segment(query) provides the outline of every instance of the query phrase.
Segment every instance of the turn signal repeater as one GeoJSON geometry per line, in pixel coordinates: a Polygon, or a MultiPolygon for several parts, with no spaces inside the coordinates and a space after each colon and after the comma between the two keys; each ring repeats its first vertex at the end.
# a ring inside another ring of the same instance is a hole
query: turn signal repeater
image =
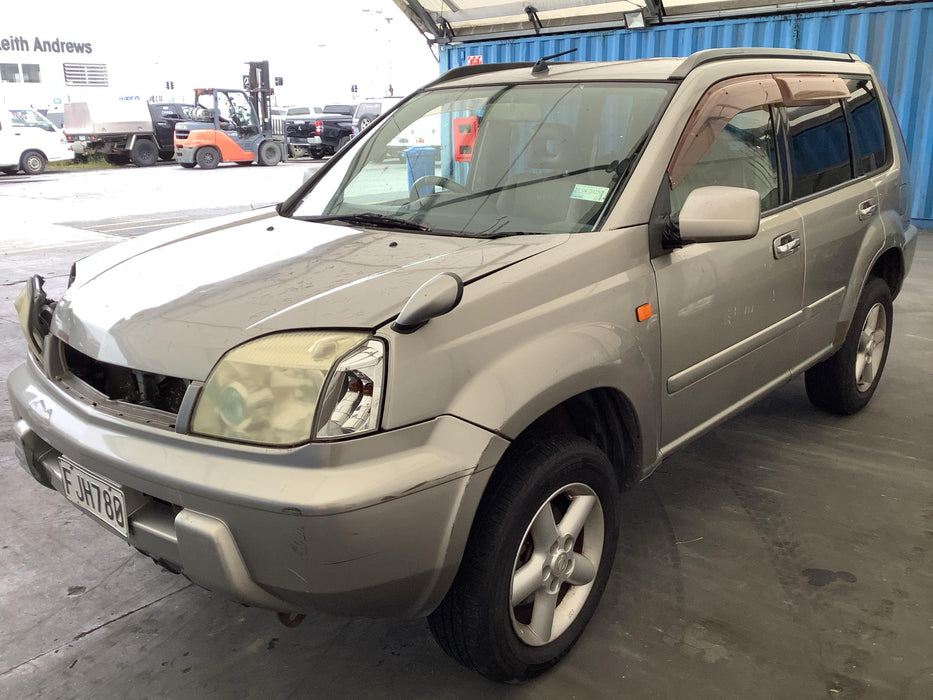
{"type": "Polygon", "coordinates": [[[648,320],[653,314],[652,308],[650,303],[646,303],[641,305],[636,308],[636,317],[638,322],[642,322],[648,320]]]}

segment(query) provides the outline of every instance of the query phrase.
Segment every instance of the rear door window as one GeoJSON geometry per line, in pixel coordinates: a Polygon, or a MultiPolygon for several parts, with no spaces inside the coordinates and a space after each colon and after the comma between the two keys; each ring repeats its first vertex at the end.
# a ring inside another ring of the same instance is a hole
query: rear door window
{"type": "Polygon", "coordinates": [[[850,117],[852,132],[855,173],[857,177],[874,171],[884,166],[887,160],[887,146],[884,126],[878,101],[870,89],[870,84],[854,85],[850,95],[846,102],[850,117]]]}
{"type": "Polygon", "coordinates": [[[792,178],[792,198],[798,199],[842,184],[852,177],[848,131],[841,102],[832,102],[825,104],[787,107],[792,178]]]}

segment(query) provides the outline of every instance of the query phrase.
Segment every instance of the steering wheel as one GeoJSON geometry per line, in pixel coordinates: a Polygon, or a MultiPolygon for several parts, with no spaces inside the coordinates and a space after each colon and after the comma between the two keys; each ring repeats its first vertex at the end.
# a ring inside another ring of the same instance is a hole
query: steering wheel
{"type": "Polygon", "coordinates": [[[432,175],[419,177],[412,185],[409,192],[409,200],[414,201],[420,198],[420,188],[427,186],[439,186],[452,192],[461,193],[467,193],[468,191],[465,187],[453,180],[442,176],[432,175]]]}

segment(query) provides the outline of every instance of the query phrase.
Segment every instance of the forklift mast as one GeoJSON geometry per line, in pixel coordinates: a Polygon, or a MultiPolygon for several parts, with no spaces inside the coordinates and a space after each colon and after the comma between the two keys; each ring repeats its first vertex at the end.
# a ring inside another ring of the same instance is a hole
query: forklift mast
{"type": "Polygon", "coordinates": [[[249,70],[249,83],[248,90],[249,100],[257,114],[263,131],[271,134],[273,127],[272,123],[271,100],[272,89],[270,82],[269,61],[262,61],[248,62],[249,70]]]}

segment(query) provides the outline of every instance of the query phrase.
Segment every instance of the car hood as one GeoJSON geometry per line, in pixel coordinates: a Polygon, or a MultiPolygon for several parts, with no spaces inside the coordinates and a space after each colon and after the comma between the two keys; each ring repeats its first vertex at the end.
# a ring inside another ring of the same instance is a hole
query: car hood
{"type": "Polygon", "coordinates": [[[490,240],[354,228],[342,225],[303,222],[278,216],[274,212],[150,234],[90,257],[77,264],[77,278],[56,307],[51,331],[73,348],[99,361],[193,380],[204,379],[223,353],[249,339],[282,330],[318,328],[375,329],[395,317],[418,286],[440,272],[454,272],[467,282],[542,252],[566,240],[566,235],[514,237],[490,240]]]}

